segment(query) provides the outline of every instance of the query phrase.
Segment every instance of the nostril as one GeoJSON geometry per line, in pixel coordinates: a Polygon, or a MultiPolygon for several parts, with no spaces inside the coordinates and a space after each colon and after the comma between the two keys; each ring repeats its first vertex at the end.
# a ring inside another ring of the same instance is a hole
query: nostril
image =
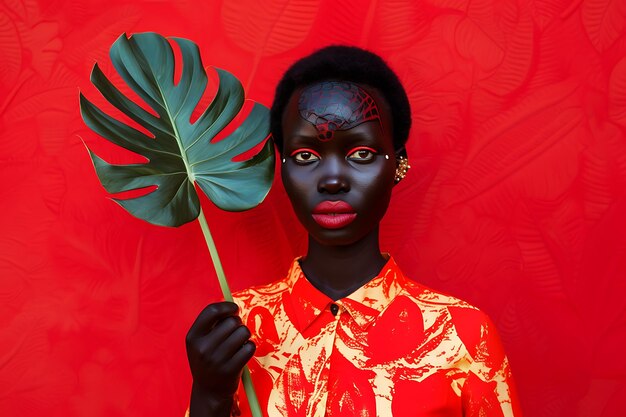
{"type": "Polygon", "coordinates": [[[332,194],[343,192],[348,192],[350,188],[348,183],[343,179],[339,177],[334,176],[332,177],[328,177],[321,179],[318,185],[318,191],[327,193],[332,194]]]}
{"type": "Polygon", "coordinates": [[[320,176],[318,178],[318,191],[321,193],[335,194],[343,192],[348,192],[350,189],[349,178],[349,174],[347,171],[349,168],[343,155],[330,155],[325,158],[324,157],[318,167],[318,172],[320,176]]]}

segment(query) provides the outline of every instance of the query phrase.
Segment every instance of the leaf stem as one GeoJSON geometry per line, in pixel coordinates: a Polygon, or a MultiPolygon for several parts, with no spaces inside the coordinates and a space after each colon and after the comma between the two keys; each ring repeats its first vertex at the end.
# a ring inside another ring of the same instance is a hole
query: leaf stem
{"type": "Polygon", "coordinates": [[[251,412],[253,417],[263,417],[263,416],[254,387],[252,382],[251,377],[249,370],[247,366],[245,366],[242,373],[242,380],[244,388],[251,412]]]}
{"type": "MultiPolygon", "coordinates": [[[[222,265],[213,239],[209,229],[207,221],[201,208],[200,209],[198,219],[213,263],[223,295],[225,300],[233,302],[232,294],[226,280],[222,265]]],[[[250,408],[253,417],[263,417],[261,410],[251,378],[250,373],[247,366],[245,366],[242,373],[242,380],[250,408]]]]}
{"type": "Polygon", "coordinates": [[[212,261],[215,270],[217,275],[221,290],[226,301],[232,302],[233,300],[232,294],[228,285],[217,250],[202,209],[200,208],[198,219],[203,232],[204,236],[212,261]]]}

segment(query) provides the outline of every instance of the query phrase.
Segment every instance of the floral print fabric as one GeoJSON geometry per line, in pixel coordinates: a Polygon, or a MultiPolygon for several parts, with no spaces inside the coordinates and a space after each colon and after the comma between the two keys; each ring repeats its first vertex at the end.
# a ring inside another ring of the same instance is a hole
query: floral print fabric
{"type": "MultiPolygon", "coordinates": [[[[461,300],[439,293],[406,278],[391,256],[378,276],[350,295],[335,302],[315,288],[304,275],[296,258],[286,277],[271,284],[252,288],[235,294],[243,321],[251,331],[258,350],[249,365],[261,406],[269,417],[287,416],[318,417],[357,416],[362,417],[385,416],[521,416],[508,362],[494,326],[484,313],[461,300]]],[[[242,388],[239,392],[240,401],[233,414],[250,415],[242,388]]]]}

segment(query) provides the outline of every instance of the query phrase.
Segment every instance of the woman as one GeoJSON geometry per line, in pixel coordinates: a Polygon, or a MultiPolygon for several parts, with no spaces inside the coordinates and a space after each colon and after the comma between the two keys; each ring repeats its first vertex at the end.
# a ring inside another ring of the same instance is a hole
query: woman
{"type": "Polygon", "coordinates": [[[270,416],[520,416],[508,363],[493,325],[482,312],[462,301],[436,292],[406,278],[391,256],[381,253],[379,245],[379,224],[389,204],[394,185],[401,181],[409,167],[404,147],[410,127],[410,109],[406,94],[396,76],[378,56],[357,48],[336,46],[323,49],[295,63],[279,82],[271,114],[271,128],[282,162],[282,181],[297,216],[309,234],[307,255],[295,260],[284,279],[235,294],[236,304],[224,302],[209,305],[199,315],[187,335],[188,356],[193,379],[190,416],[224,416],[246,414],[246,400],[239,402],[236,395],[243,366],[249,364],[262,408],[270,416]]]}

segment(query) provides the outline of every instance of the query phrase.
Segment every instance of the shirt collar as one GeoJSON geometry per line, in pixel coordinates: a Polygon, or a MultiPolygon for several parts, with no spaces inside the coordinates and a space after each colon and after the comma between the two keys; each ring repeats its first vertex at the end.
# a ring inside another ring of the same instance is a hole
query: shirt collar
{"type": "MultiPolygon", "coordinates": [[[[387,261],[377,276],[348,296],[333,302],[351,315],[357,324],[363,328],[368,326],[382,313],[404,286],[406,279],[392,257],[390,255],[387,261]]],[[[288,278],[292,311],[297,321],[296,325],[300,332],[304,332],[321,313],[328,312],[333,300],[313,286],[307,279],[301,269],[299,262],[300,258],[296,258],[289,269],[288,278]]]]}

